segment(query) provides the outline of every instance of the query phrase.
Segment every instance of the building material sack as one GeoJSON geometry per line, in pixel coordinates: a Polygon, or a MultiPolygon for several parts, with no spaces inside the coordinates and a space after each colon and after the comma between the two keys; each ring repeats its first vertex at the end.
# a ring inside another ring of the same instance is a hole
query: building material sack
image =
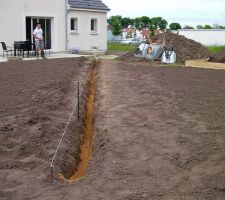
{"type": "Polygon", "coordinates": [[[165,50],[162,55],[161,62],[164,63],[169,63],[167,64],[171,63],[175,63],[176,61],[176,54],[174,50],[165,50]]]}

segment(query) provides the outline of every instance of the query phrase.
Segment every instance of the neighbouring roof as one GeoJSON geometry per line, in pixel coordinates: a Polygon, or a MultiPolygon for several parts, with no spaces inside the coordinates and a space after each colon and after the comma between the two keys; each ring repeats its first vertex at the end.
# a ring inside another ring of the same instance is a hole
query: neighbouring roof
{"type": "Polygon", "coordinates": [[[136,32],[136,29],[134,28],[126,28],[121,31],[123,32],[128,32],[126,33],[136,32]]]}
{"type": "Polygon", "coordinates": [[[110,11],[110,9],[100,0],[68,0],[68,3],[71,8],[85,9],[94,10],[110,11]]]}
{"type": "MultiPolygon", "coordinates": [[[[146,30],[142,30],[141,33],[143,35],[149,35],[150,34],[150,30],[148,29],[144,29],[146,30]]],[[[156,34],[161,33],[164,33],[160,30],[154,30],[155,35],[156,34]]]]}

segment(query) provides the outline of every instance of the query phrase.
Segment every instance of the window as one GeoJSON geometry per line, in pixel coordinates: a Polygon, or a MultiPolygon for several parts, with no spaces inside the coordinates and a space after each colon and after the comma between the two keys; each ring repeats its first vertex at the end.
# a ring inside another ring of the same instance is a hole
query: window
{"type": "Polygon", "coordinates": [[[78,18],[71,18],[70,29],[72,31],[73,31],[77,32],[78,30],[78,18]]]}
{"type": "Polygon", "coordinates": [[[96,33],[97,31],[97,19],[93,19],[95,18],[91,19],[91,31],[92,33],[96,33]]]}

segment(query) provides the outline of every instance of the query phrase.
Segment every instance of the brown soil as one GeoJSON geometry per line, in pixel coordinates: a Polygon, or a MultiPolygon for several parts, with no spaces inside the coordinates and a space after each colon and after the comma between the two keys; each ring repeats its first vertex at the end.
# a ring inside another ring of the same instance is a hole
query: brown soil
{"type": "MultiPolygon", "coordinates": [[[[169,32],[165,33],[165,45],[168,49],[169,47],[174,49],[176,53],[176,61],[179,63],[184,63],[185,61],[186,60],[193,59],[208,58],[212,56],[212,55],[208,50],[208,49],[199,43],[193,40],[187,38],[181,35],[174,34],[169,32]]],[[[127,55],[123,55],[120,57],[124,60],[130,59],[146,61],[145,59],[136,58],[132,58],[134,57],[134,51],[131,51],[126,54],[127,55]]],[[[162,40],[163,36],[164,38],[163,34],[159,34],[156,36],[154,36],[158,39],[162,40]]]]}
{"type": "MultiPolygon", "coordinates": [[[[32,193],[35,196],[40,193],[39,187],[43,188],[50,179],[50,163],[57,146],[73,108],[74,105],[77,100],[77,82],[79,81],[82,87],[87,78],[90,66],[90,62],[84,58],[79,58],[75,59],[54,59],[34,61],[0,63],[0,120],[0,171],[0,184],[1,186],[0,199],[28,199],[32,193]]],[[[53,173],[58,172],[63,173],[65,177],[70,177],[79,161],[79,152],[80,134],[83,129],[84,114],[78,121],[76,111],[74,117],[68,127],[64,140],[54,163],[54,169],[53,173]]],[[[86,90],[81,97],[81,112],[84,113],[85,97],[86,90]]]]}
{"type": "MultiPolygon", "coordinates": [[[[93,149],[93,156],[86,176],[76,182],[69,182],[59,179],[55,172],[53,178],[50,177],[49,165],[53,154],[60,138],[73,106],[77,80],[84,80],[88,73],[90,66],[90,62],[84,59],[60,59],[52,60],[15,63],[0,63],[0,89],[1,95],[0,120],[0,200],[26,200],[30,199],[37,200],[97,200],[101,199],[112,200],[116,199],[121,200],[179,200],[183,199],[192,200],[225,200],[225,128],[224,124],[225,118],[224,100],[225,96],[225,71],[182,67],[159,67],[156,63],[104,61],[97,68],[97,93],[95,105],[95,141],[93,149]]],[[[79,122],[75,120],[75,129],[71,128],[64,141],[55,171],[60,169],[64,175],[71,176],[70,166],[75,159],[72,154],[79,158],[79,133],[82,133],[82,125],[77,129],[79,122]],[[67,167],[63,170],[64,162],[67,167]]]]}
{"type": "Polygon", "coordinates": [[[211,60],[213,62],[221,63],[225,63],[225,48],[224,48],[221,50],[222,51],[215,55],[214,56],[211,60]]]}

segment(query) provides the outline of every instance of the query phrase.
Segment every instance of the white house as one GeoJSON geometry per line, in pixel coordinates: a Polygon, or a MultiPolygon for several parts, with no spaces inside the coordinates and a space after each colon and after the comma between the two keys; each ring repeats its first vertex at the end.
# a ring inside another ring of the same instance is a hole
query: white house
{"type": "Polygon", "coordinates": [[[83,51],[88,51],[94,48],[100,50],[107,51],[107,13],[110,9],[100,0],[37,0],[1,0],[0,5],[0,41],[4,41],[8,45],[13,45],[14,41],[24,41],[28,40],[33,41],[32,33],[35,27],[37,22],[41,23],[45,38],[45,44],[51,43],[51,48],[56,52],[69,50],[71,48],[76,47],[83,51]]]}
{"type": "Polygon", "coordinates": [[[178,29],[178,34],[181,35],[185,36],[185,37],[196,41],[204,45],[225,45],[225,29],[178,29]]]}
{"type": "Polygon", "coordinates": [[[141,38],[142,37],[141,33],[138,29],[130,27],[123,29],[122,32],[122,38],[125,39],[128,37],[137,38],[141,38]]]}

